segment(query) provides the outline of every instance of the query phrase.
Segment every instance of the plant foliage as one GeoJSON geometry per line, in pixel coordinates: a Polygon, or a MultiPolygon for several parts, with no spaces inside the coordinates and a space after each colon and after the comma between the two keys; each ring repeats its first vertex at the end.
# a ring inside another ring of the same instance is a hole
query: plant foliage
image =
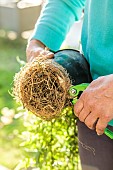
{"type": "Polygon", "coordinates": [[[30,113],[24,113],[24,126],[26,127],[26,131],[22,132],[21,136],[20,136],[22,140],[21,147],[23,147],[23,158],[20,162],[15,169],[16,170],[32,169],[39,170],[75,170],[79,169],[78,145],[77,140],[77,135],[76,120],[71,107],[64,110],[65,114],[65,115],[58,119],[50,121],[45,121],[38,118],[34,115],[30,113]]]}

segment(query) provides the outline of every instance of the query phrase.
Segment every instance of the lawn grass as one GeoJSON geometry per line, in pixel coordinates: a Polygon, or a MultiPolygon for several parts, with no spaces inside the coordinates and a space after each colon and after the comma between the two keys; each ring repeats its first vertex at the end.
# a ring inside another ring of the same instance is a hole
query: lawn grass
{"type": "MultiPolygon", "coordinates": [[[[9,91],[11,92],[12,84],[15,73],[19,71],[20,66],[16,59],[17,56],[21,57],[19,58],[25,60],[25,53],[26,45],[26,41],[21,39],[22,40],[12,40],[14,41],[5,38],[1,38],[0,36],[0,116],[1,114],[1,109],[5,107],[7,107],[10,109],[16,109],[17,105],[10,94],[9,91]]],[[[21,119],[16,119],[18,120],[14,120],[10,125],[3,126],[5,127],[0,128],[0,155],[1,153],[0,160],[0,165],[3,165],[7,167],[12,170],[18,162],[22,155],[21,151],[19,147],[20,140],[17,136],[17,133],[20,133],[23,129],[23,123],[21,119]]]]}

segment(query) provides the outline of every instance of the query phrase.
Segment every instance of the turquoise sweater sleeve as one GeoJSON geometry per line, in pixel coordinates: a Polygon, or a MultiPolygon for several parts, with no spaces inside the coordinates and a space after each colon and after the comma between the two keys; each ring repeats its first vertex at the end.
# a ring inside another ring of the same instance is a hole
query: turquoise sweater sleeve
{"type": "Polygon", "coordinates": [[[35,27],[34,31],[32,35],[32,39],[37,39],[44,43],[47,47],[54,51],[55,51],[59,49],[69,30],[72,24],[79,19],[82,13],[82,10],[85,4],[85,0],[48,0],[48,3],[46,4],[44,9],[42,10],[41,15],[36,24],[35,27]]]}

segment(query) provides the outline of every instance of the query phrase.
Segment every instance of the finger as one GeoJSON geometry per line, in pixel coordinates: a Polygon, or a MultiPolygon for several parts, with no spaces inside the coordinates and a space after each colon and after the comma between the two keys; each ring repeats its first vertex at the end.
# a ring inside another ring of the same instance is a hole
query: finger
{"type": "Polygon", "coordinates": [[[40,57],[44,58],[45,59],[50,59],[54,57],[54,53],[51,53],[53,52],[42,50],[44,51],[40,51],[39,56],[40,57]]]}
{"type": "Polygon", "coordinates": [[[77,117],[79,117],[79,115],[82,110],[84,106],[84,105],[83,101],[79,99],[74,106],[74,112],[77,117]]]}
{"type": "Polygon", "coordinates": [[[90,113],[86,118],[84,122],[88,128],[93,129],[97,128],[96,127],[96,124],[98,120],[98,118],[95,113],[96,112],[90,112],[90,113]]]}
{"type": "Polygon", "coordinates": [[[40,58],[46,59],[50,59],[54,58],[54,53],[50,52],[39,51],[34,53],[32,51],[30,58],[29,56],[28,62],[31,62],[35,60],[35,59],[39,57],[40,58]]]}
{"type": "Polygon", "coordinates": [[[79,114],[79,116],[78,117],[81,122],[84,122],[87,117],[90,113],[90,112],[87,108],[83,108],[79,114]]]}
{"type": "Polygon", "coordinates": [[[39,51],[34,50],[32,51],[30,51],[28,55],[27,53],[27,61],[29,62],[33,62],[31,61],[35,60],[35,58],[39,56],[41,51],[43,50],[37,50],[39,51]]]}
{"type": "Polygon", "coordinates": [[[96,131],[98,135],[102,135],[104,132],[105,128],[106,128],[108,123],[104,120],[100,118],[97,123],[96,126],[96,131]]]}
{"type": "Polygon", "coordinates": [[[47,58],[49,59],[54,58],[54,53],[50,52],[47,54],[47,58]]]}
{"type": "Polygon", "coordinates": [[[27,60],[29,63],[33,61],[34,60],[34,56],[30,56],[32,57],[27,58],[27,60]]]}

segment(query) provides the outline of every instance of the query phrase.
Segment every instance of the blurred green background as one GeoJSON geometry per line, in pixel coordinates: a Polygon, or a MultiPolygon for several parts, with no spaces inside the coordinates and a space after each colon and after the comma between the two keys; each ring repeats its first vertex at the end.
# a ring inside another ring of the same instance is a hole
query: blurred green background
{"type": "MultiPolygon", "coordinates": [[[[31,5],[32,0],[1,0],[0,3],[0,155],[0,170],[80,170],[80,163],[78,153],[78,145],[77,136],[76,121],[74,115],[71,110],[63,117],[57,120],[51,122],[47,122],[35,117],[32,113],[27,114],[20,105],[15,102],[12,95],[13,80],[14,76],[20,69],[20,64],[18,60],[22,60],[26,61],[26,56],[25,52],[26,50],[27,40],[31,34],[32,30],[37,19],[40,14],[40,11],[43,5],[44,0],[34,0],[35,5],[31,5]]],[[[63,48],[70,46],[64,43],[63,48]]]]}
{"type": "MultiPolygon", "coordinates": [[[[13,85],[13,80],[15,73],[20,70],[20,65],[17,60],[18,59],[26,61],[26,55],[25,55],[27,40],[20,38],[12,40],[4,36],[0,38],[0,61],[1,59],[0,66],[0,152],[2,156],[0,158],[0,170],[76,170],[80,170],[80,165],[78,153],[77,131],[75,121],[75,117],[71,110],[67,111],[67,113],[63,117],[58,119],[51,122],[47,122],[35,117],[33,114],[26,114],[25,110],[21,109],[23,108],[15,102],[11,94],[13,85]],[[4,169],[3,166],[8,168],[4,169]]],[[[2,29],[2,36],[4,31],[2,29]]]]}
{"type": "Polygon", "coordinates": [[[27,0],[0,0],[0,155],[1,153],[0,160],[0,170],[4,169],[4,167],[8,167],[7,168],[12,170],[17,164],[22,157],[22,153],[19,144],[20,144],[20,140],[19,135],[25,128],[23,125],[23,119],[21,118],[18,119],[14,117],[19,111],[18,112],[18,107],[19,107],[15,101],[13,99],[12,94],[13,78],[16,72],[18,72],[20,68],[20,64],[18,63],[17,58],[19,58],[23,60],[26,60],[26,55],[25,55],[27,40],[30,34],[30,30],[32,30],[37,19],[40,14],[41,7],[42,3],[42,0],[35,1],[27,0]],[[32,16],[31,21],[29,15],[32,16]],[[28,19],[29,17],[29,21],[28,23],[28,19]]]}
{"type": "Polygon", "coordinates": [[[11,169],[15,166],[20,159],[22,154],[20,149],[19,146],[20,139],[17,137],[17,133],[21,133],[21,132],[23,129],[23,123],[21,119],[14,119],[13,117],[13,121],[7,118],[6,114],[9,114],[9,116],[12,110],[12,114],[16,112],[15,111],[17,107],[17,105],[13,99],[13,98],[10,93],[11,93],[11,91],[13,80],[14,74],[19,71],[20,66],[16,59],[17,56],[21,57],[20,58],[25,60],[25,55],[26,41],[22,39],[11,40],[5,37],[0,37],[0,114],[1,118],[0,125],[0,155],[1,153],[0,160],[0,165],[3,165],[11,169]]]}

